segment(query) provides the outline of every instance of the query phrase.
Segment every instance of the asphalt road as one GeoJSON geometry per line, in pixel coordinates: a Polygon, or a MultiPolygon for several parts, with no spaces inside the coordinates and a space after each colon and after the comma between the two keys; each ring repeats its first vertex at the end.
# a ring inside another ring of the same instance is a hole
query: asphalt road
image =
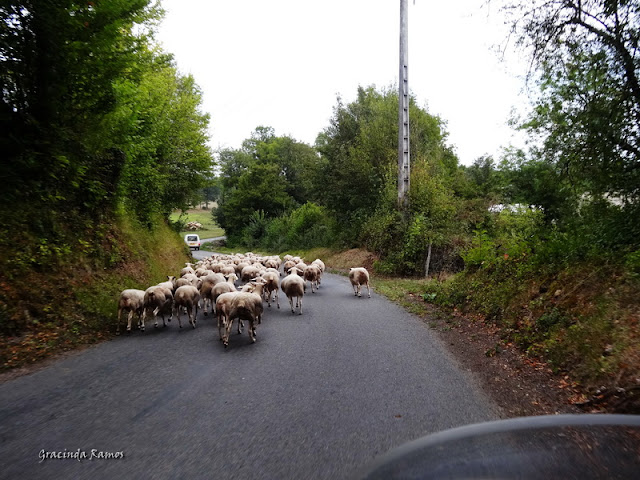
{"type": "Polygon", "coordinates": [[[264,322],[257,328],[257,342],[251,345],[247,333],[233,335],[226,351],[219,341],[213,318],[199,314],[197,328],[179,328],[175,320],[165,329],[149,328],[97,345],[30,375],[0,384],[0,478],[51,479],[65,478],[120,479],[228,478],[251,479],[346,479],[389,449],[427,434],[454,427],[498,418],[497,410],[475,384],[469,373],[462,371],[426,324],[376,294],[370,298],[355,298],[346,277],[325,274],[320,292],[304,296],[303,316],[292,314],[285,296],[281,293],[281,309],[265,307],[264,322]]]}

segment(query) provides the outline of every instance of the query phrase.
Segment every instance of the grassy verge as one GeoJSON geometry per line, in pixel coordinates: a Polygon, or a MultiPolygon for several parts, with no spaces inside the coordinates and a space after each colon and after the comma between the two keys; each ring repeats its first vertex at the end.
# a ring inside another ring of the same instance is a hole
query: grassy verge
{"type": "Polygon", "coordinates": [[[126,218],[120,218],[101,234],[102,247],[80,251],[58,262],[55,268],[44,271],[25,268],[20,275],[12,277],[10,282],[1,282],[0,301],[4,332],[0,339],[0,369],[6,370],[31,364],[65,351],[71,350],[112,337],[116,330],[117,301],[121,291],[127,288],[143,289],[166,279],[166,275],[178,273],[190,256],[187,248],[181,238],[167,226],[161,223],[151,231],[133,223],[126,218]]]}

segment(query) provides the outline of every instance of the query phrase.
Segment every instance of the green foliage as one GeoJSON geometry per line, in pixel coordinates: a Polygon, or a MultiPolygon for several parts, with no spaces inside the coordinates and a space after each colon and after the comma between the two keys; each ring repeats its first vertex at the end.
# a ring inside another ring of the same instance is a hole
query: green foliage
{"type": "Polygon", "coordinates": [[[491,234],[486,230],[476,231],[470,246],[462,252],[462,257],[470,270],[481,268],[487,270],[496,269],[503,273],[517,274],[520,269],[528,267],[529,262],[524,260],[542,243],[543,228],[543,215],[541,211],[523,207],[512,209],[506,208],[497,214],[490,226],[491,234]]]}
{"type": "Polygon", "coordinates": [[[331,244],[335,235],[336,225],[334,220],[326,213],[325,209],[308,201],[307,203],[287,214],[271,220],[266,227],[265,231],[260,243],[261,247],[274,251],[282,251],[296,249],[308,249],[325,246],[331,244]]]}
{"type": "Polygon", "coordinates": [[[157,211],[166,215],[174,209],[184,208],[191,203],[208,181],[207,177],[212,166],[212,159],[206,143],[206,132],[209,116],[198,112],[202,94],[191,77],[180,77],[170,63],[158,59],[150,70],[144,73],[141,81],[134,85],[126,81],[117,85],[119,105],[105,121],[112,131],[121,132],[121,137],[116,139],[119,148],[125,152],[127,160],[122,171],[119,194],[128,209],[135,211],[140,219],[145,221],[157,211]]]}
{"type": "Polygon", "coordinates": [[[629,273],[636,278],[640,277],[640,250],[626,254],[625,261],[625,265],[629,273]]]}
{"type": "MultiPolygon", "coordinates": [[[[640,84],[637,67],[640,61],[637,40],[640,29],[640,13],[637,2],[611,2],[604,0],[585,2],[574,0],[559,2],[508,0],[505,4],[516,41],[527,49],[537,70],[531,74],[540,92],[532,99],[533,109],[522,126],[536,141],[531,153],[532,160],[518,172],[518,176],[534,187],[535,204],[543,207],[550,217],[563,223],[579,214],[586,204],[608,202],[619,207],[623,214],[617,215],[614,209],[607,208],[609,220],[616,219],[613,229],[628,232],[640,221],[640,211],[637,207],[640,181],[640,132],[637,127],[640,110],[640,84]]],[[[633,248],[637,248],[637,236],[627,235],[625,240],[620,236],[612,242],[619,248],[623,242],[629,242],[633,248]]]]}
{"type": "MultiPolygon", "coordinates": [[[[207,115],[200,113],[201,93],[191,77],[178,75],[171,58],[154,45],[153,32],[162,12],[156,4],[146,0],[124,0],[116,2],[80,2],[73,0],[38,2],[11,0],[0,5],[0,77],[3,87],[0,109],[0,145],[4,155],[0,170],[3,186],[0,192],[0,308],[6,322],[0,330],[17,334],[36,325],[68,321],[69,330],[86,331],[72,308],[57,319],[47,294],[65,304],[76,291],[64,275],[74,271],[106,273],[133,259],[129,239],[114,226],[122,218],[132,213],[151,237],[164,228],[164,220],[173,208],[184,205],[204,185],[203,179],[210,176],[213,161],[206,145],[207,115]],[[59,272],[62,276],[41,291],[21,294],[16,285],[29,285],[28,279],[43,276],[32,284],[45,283],[59,272]]],[[[170,240],[154,238],[162,244],[170,240]]]]}
{"type": "MultiPolygon", "coordinates": [[[[127,0],[119,2],[81,2],[68,0],[60,2],[30,2],[12,1],[1,7],[3,27],[0,31],[0,74],[4,88],[0,110],[0,128],[4,133],[1,146],[8,160],[0,165],[0,175],[7,183],[0,193],[0,223],[17,225],[10,206],[18,204],[22,215],[33,210],[52,217],[48,223],[67,222],[83,217],[96,219],[124,206],[149,224],[155,213],[168,214],[175,205],[181,205],[202,186],[201,177],[212,168],[211,156],[206,147],[207,116],[198,111],[202,95],[191,77],[178,76],[170,58],[153,45],[153,31],[162,11],[148,0],[127,0]]],[[[50,230],[36,234],[49,236],[54,233],[50,230]]]]}
{"type": "Polygon", "coordinates": [[[252,244],[263,235],[263,228],[258,226],[255,212],[261,211],[263,217],[258,223],[286,214],[312,197],[315,190],[314,175],[319,159],[311,147],[295,141],[288,137],[276,137],[272,129],[265,127],[258,127],[250,139],[244,141],[242,150],[225,150],[220,153],[221,172],[219,182],[221,189],[219,205],[214,214],[216,221],[224,228],[232,243],[248,235],[243,241],[250,239],[252,244]]]}
{"type": "Polygon", "coordinates": [[[101,127],[103,116],[113,110],[115,102],[114,84],[119,77],[135,76],[138,62],[145,63],[147,38],[143,33],[133,34],[134,29],[157,20],[159,11],[146,0],[91,4],[68,0],[63,2],[28,2],[12,1],[2,7],[1,51],[3,94],[0,115],[0,129],[5,132],[3,150],[8,157],[8,162],[2,162],[0,174],[7,184],[0,195],[0,204],[5,205],[24,200],[26,194],[32,202],[46,203],[50,209],[96,211],[111,206],[123,160],[122,156],[111,147],[109,135],[101,127]]]}
{"type": "MultiPolygon", "coordinates": [[[[319,184],[323,186],[319,193],[319,201],[328,208],[337,219],[348,225],[356,221],[355,235],[359,231],[360,219],[365,219],[377,211],[393,209],[396,203],[397,159],[397,93],[390,89],[379,92],[372,87],[365,88],[359,87],[356,101],[345,105],[339,97],[330,124],[318,137],[316,146],[324,162],[319,173],[319,184]]],[[[448,153],[443,141],[446,137],[441,120],[415,105],[415,101],[412,97],[410,112],[412,162],[433,161],[440,162],[444,169],[450,172],[456,168],[457,160],[448,153]]]]}

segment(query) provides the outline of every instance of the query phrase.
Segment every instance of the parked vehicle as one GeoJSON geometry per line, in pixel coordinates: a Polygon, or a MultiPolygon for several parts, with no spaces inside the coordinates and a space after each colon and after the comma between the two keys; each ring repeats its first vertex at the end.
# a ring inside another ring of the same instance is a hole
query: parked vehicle
{"type": "Polygon", "coordinates": [[[201,241],[199,235],[195,234],[189,234],[185,235],[185,243],[188,245],[190,249],[193,248],[196,250],[199,250],[201,245],[201,241]]]}

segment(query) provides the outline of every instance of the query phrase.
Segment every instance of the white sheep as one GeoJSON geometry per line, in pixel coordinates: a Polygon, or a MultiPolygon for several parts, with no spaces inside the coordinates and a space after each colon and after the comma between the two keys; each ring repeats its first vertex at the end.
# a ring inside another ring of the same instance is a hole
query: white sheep
{"type": "Polygon", "coordinates": [[[142,318],[144,306],[144,296],[145,292],[143,290],[135,289],[126,289],[121,292],[118,303],[118,309],[117,318],[118,322],[117,327],[117,333],[119,336],[120,332],[121,316],[123,312],[128,312],[127,332],[131,332],[131,324],[134,313],[138,316],[139,325],[142,318]]]}
{"type": "Polygon", "coordinates": [[[145,329],[146,316],[152,316],[155,321],[154,325],[157,329],[158,325],[157,317],[159,313],[163,319],[163,325],[166,327],[165,317],[164,316],[168,307],[172,304],[173,300],[169,289],[162,286],[155,285],[146,289],[144,296],[144,310],[140,324],[140,328],[143,332],[145,329]]]}
{"type": "Polygon", "coordinates": [[[185,285],[177,288],[174,297],[174,304],[179,325],[181,329],[182,327],[180,315],[180,309],[184,308],[188,315],[190,323],[195,330],[196,326],[196,320],[200,298],[200,293],[196,287],[192,285],[185,285]],[[195,316],[194,313],[194,307],[195,309],[195,316]]]}
{"type": "Polygon", "coordinates": [[[277,270],[279,269],[281,262],[280,258],[277,256],[274,256],[266,258],[263,264],[266,268],[273,268],[277,270]]]}
{"type": "Polygon", "coordinates": [[[204,277],[199,277],[195,274],[187,273],[182,277],[176,280],[176,288],[185,285],[190,285],[194,286],[199,289],[201,287],[204,277]]]}
{"type": "Polygon", "coordinates": [[[226,265],[219,271],[224,275],[228,275],[232,273],[236,273],[235,267],[230,265],[226,265]]]}
{"type": "Polygon", "coordinates": [[[296,263],[292,259],[285,261],[283,268],[284,269],[284,273],[288,275],[290,273],[290,269],[294,267],[295,267],[296,263]]]}
{"type": "MultiPolygon", "coordinates": [[[[204,315],[207,315],[207,304],[211,302],[211,308],[213,313],[213,304],[211,301],[211,292],[213,287],[218,284],[226,282],[227,280],[223,274],[217,273],[210,273],[210,274],[202,278],[202,282],[199,290],[203,301],[203,307],[204,315]]],[[[234,273],[230,275],[233,275],[237,279],[234,273]]]]}
{"type": "MultiPolygon", "coordinates": [[[[239,292],[235,292],[229,292],[220,294],[217,298],[215,304],[215,311],[217,318],[219,333],[219,339],[224,342],[224,333],[228,325],[231,320],[229,316],[233,300],[239,292]]],[[[238,322],[238,334],[241,334],[241,321],[238,322]]]]}
{"type": "MultiPolygon", "coordinates": [[[[171,322],[173,315],[173,300],[174,302],[173,293],[173,289],[167,285],[169,282],[164,282],[157,285],[157,286],[164,291],[165,297],[165,302],[158,312],[162,316],[163,320],[163,326],[166,327],[165,319],[165,315],[168,314],[169,316],[168,321],[171,322]]],[[[155,326],[157,327],[157,321],[155,326]]]]}
{"type": "Polygon", "coordinates": [[[299,307],[299,314],[302,315],[302,298],[304,294],[306,285],[302,277],[302,272],[296,267],[292,267],[289,274],[281,280],[281,288],[289,300],[292,312],[295,313],[293,303],[293,298],[296,297],[296,307],[299,307]]]}
{"type": "Polygon", "coordinates": [[[323,261],[319,259],[315,259],[311,264],[315,264],[319,266],[321,270],[321,272],[324,272],[326,267],[323,261]]]}
{"type": "Polygon", "coordinates": [[[299,275],[302,276],[304,275],[304,271],[308,265],[303,262],[303,261],[299,261],[295,266],[298,270],[299,271],[299,275]]]}
{"type": "Polygon", "coordinates": [[[218,323],[220,338],[223,342],[225,348],[228,346],[230,333],[234,319],[238,318],[238,332],[240,335],[243,324],[243,320],[249,320],[249,326],[248,333],[253,344],[256,340],[256,326],[261,323],[262,313],[263,315],[262,292],[263,283],[257,282],[250,282],[254,288],[254,292],[233,292],[221,294],[216,301],[216,313],[218,317],[218,323]]]}
{"type": "Polygon", "coordinates": [[[318,288],[321,284],[321,279],[322,275],[325,271],[326,267],[323,261],[319,259],[315,259],[311,264],[313,265],[317,265],[320,269],[320,274],[318,280],[318,288]]]}
{"type": "Polygon", "coordinates": [[[195,274],[195,272],[193,268],[192,268],[194,264],[190,263],[186,263],[186,267],[184,267],[181,271],[180,276],[182,277],[187,274],[190,273],[195,274]]]}
{"type": "Polygon", "coordinates": [[[167,281],[158,284],[158,286],[163,286],[170,289],[172,293],[172,295],[175,290],[176,286],[176,278],[173,276],[167,276],[167,281]]]}
{"type": "MultiPolygon", "coordinates": [[[[215,313],[213,309],[218,297],[222,294],[225,293],[237,291],[235,286],[235,282],[238,277],[234,274],[230,274],[228,279],[224,282],[220,282],[215,284],[209,291],[206,298],[210,301],[212,310],[212,314],[215,313]]],[[[204,313],[207,314],[206,309],[205,309],[204,313]]]]}
{"type": "Polygon", "coordinates": [[[351,268],[349,272],[349,279],[352,285],[354,290],[355,296],[361,297],[361,286],[366,285],[368,293],[368,297],[371,298],[371,295],[369,285],[369,273],[365,268],[361,267],[351,268]]]}
{"type": "Polygon", "coordinates": [[[240,280],[243,282],[247,282],[255,278],[260,275],[261,269],[256,265],[248,265],[241,270],[240,280]]]}
{"type": "Polygon", "coordinates": [[[249,282],[256,287],[253,292],[238,292],[236,296],[232,299],[231,307],[228,313],[228,322],[226,328],[225,336],[223,340],[225,347],[228,346],[229,335],[232,327],[233,320],[237,318],[239,322],[239,331],[243,320],[247,320],[249,323],[248,332],[251,342],[255,344],[256,338],[256,326],[261,323],[263,311],[262,294],[262,290],[263,284],[259,283],[249,282]]]}

